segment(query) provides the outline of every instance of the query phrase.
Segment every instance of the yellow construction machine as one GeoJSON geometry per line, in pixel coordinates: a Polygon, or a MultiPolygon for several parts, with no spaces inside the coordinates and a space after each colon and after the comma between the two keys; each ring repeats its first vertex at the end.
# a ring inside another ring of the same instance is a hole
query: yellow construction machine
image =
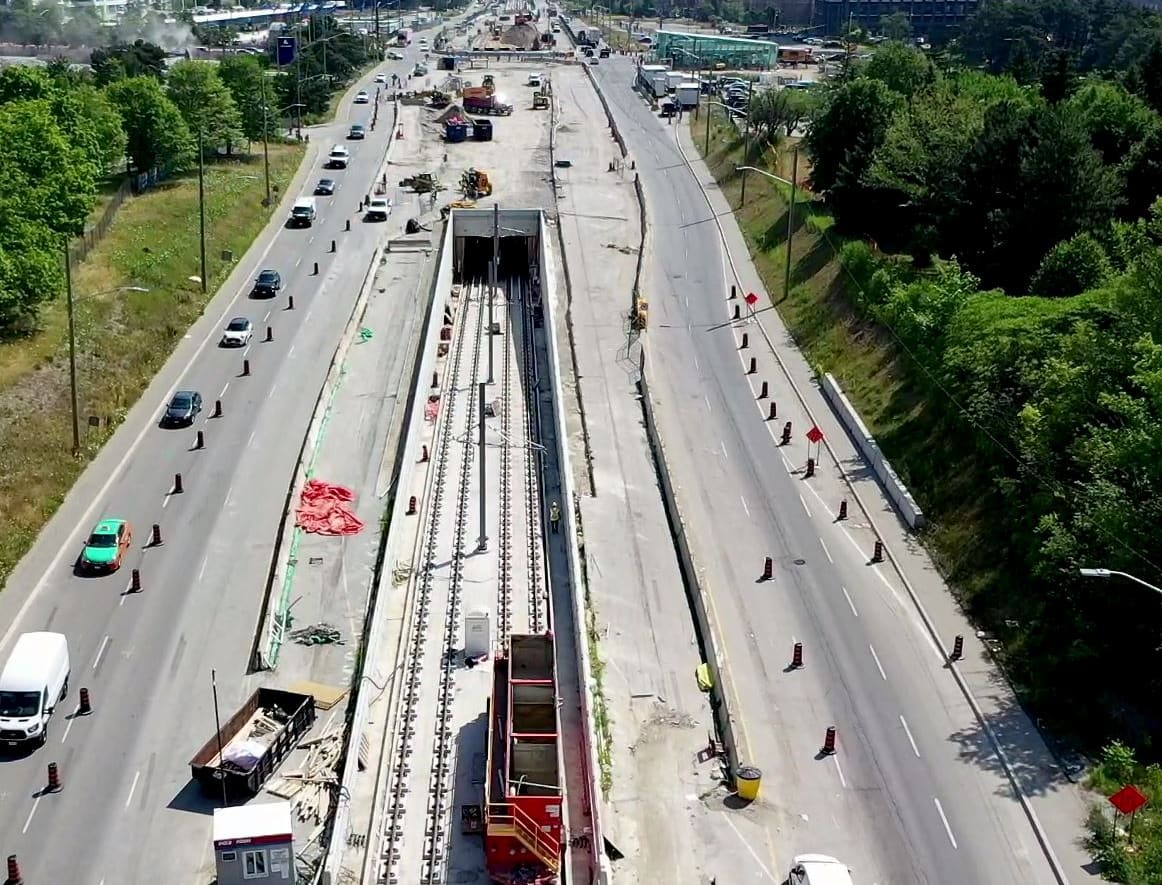
{"type": "Polygon", "coordinates": [[[493,190],[489,176],[486,172],[470,168],[463,173],[461,180],[461,189],[466,199],[475,200],[492,194],[493,190]]]}

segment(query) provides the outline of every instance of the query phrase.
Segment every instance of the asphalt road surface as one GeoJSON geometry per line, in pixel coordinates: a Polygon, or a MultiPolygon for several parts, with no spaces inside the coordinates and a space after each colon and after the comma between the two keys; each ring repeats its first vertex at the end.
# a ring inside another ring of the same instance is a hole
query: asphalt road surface
{"type": "Polygon", "coordinates": [[[744,743],[763,774],[769,852],[746,846],[771,879],[783,880],[794,853],[831,853],[852,865],[859,883],[957,885],[1053,883],[1054,879],[1014,796],[996,772],[964,758],[963,737],[977,729],[971,713],[945,671],[942,658],[890,581],[867,567],[867,553],[783,461],[743,374],[735,334],[726,323],[726,273],[718,234],[696,181],[676,148],[673,131],[660,123],[631,88],[635,68],[629,59],[611,58],[594,68],[642,178],[652,230],[643,289],[650,303],[651,388],[670,418],[662,424],[695,547],[713,587],[731,673],[737,685],[744,743]],[[840,725],[840,754],[816,757],[826,725],[840,725]],[[785,672],[794,638],[806,642],[809,666],[794,673],[785,672]],[[776,558],[775,582],[756,583],[764,552],[776,558]]]}
{"type": "MultiPolygon", "coordinates": [[[[206,882],[211,861],[209,803],[189,783],[188,759],[215,733],[210,671],[215,668],[223,721],[257,684],[244,676],[287,488],[318,393],[385,224],[364,222],[357,203],[370,191],[387,149],[392,107],[384,101],[376,130],[363,141],[344,141],[349,123],[371,121],[372,105],[344,105],[335,123],[311,129],[315,166],[301,182],[300,193],[310,194],[320,176],[340,182],[334,197],[318,197],[318,217],[312,227],[265,234],[241,263],[255,270],[218,296],[63,506],[0,596],[0,661],[22,631],[53,630],[68,636],[72,666],[70,693],[51,721],[47,745],[31,753],[0,757],[0,855],[18,855],[25,881],[32,883],[101,883],[206,882]],[[121,571],[106,577],[74,576],[73,565],[89,530],[101,516],[128,518],[135,526],[135,540],[121,571]],[[198,389],[207,408],[190,429],[160,429],[157,421],[173,389],[198,389]],[[244,350],[217,347],[226,320],[245,315],[255,323],[254,341],[244,350]],[[271,300],[249,298],[250,285],[259,268],[278,269],[284,290],[271,300]],[[347,170],[322,170],[326,153],[334,143],[347,143],[352,158],[347,170]],[[44,795],[47,762],[58,762],[64,790],[44,795]],[[91,689],[94,714],[73,717],[80,686],[91,689]],[[164,545],[145,550],[153,523],[162,527],[164,545]],[[131,568],[141,570],[142,592],[127,594],[131,568]],[[205,433],[205,449],[193,450],[197,430],[205,433]],[[215,399],[222,400],[223,416],[210,417],[215,399]],[[184,491],[172,493],[176,473],[182,474],[184,491]],[[250,360],[251,374],[241,377],[243,358],[250,360]],[[274,341],[263,341],[267,325],[274,341]]],[[[414,45],[402,60],[375,69],[403,75],[420,54],[414,45]]],[[[375,96],[370,74],[360,86],[375,96]]]]}

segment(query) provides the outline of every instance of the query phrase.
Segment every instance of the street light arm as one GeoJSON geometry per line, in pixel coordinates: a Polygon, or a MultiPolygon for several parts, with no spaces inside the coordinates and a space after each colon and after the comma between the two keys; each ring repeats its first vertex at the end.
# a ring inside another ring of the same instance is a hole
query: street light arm
{"type": "Polygon", "coordinates": [[[756,167],[750,166],[736,166],[734,171],[752,171],[771,179],[787,185],[794,187],[794,184],[788,180],[756,167]]]}
{"type": "Polygon", "coordinates": [[[1140,585],[1157,593],[1162,595],[1162,588],[1126,572],[1101,568],[1080,568],[1079,573],[1082,577],[1097,578],[1105,579],[1114,576],[1120,577],[1140,585]]]}

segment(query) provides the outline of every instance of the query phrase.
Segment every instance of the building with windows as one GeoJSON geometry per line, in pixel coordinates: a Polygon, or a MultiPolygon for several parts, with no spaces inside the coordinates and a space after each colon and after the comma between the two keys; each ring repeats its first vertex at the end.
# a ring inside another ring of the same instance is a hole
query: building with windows
{"type": "Polygon", "coordinates": [[[702,69],[713,68],[720,63],[729,70],[767,70],[775,67],[777,63],[779,44],[774,42],[713,34],[658,30],[652,54],[659,60],[668,62],[676,69],[702,69]]]}
{"type": "Polygon", "coordinates": [[[914,36],[930,38],[942,36],[946,31],[959,27],[980,8],[980,0],[888,0],[815,0],[815,21],[826,35],[841,35],[849,25],[857,25],[872,33],[878,33],[880,20],[894,13],[902,12],[910,19],[914,36]]]}
{"type": "Polygon", "coordinates": [[[218,885],[250,885],[268,879],[291,885],[295,882],[294,845],[291,807],[288,801],[281,801],[213,809],[213,837],[218,885]]]}

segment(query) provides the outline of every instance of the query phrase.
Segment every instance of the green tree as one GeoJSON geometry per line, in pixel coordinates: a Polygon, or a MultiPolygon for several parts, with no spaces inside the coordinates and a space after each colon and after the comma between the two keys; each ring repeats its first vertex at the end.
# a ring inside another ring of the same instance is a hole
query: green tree
{"type": "Polygon", "coordinates": [[[1142,98],[1157,112],[1162,113],[1162,39],[1155,39],[1146,54],[1135,68],[1137,87],[1142,98]]]}
{"type": "Polygon", "coordinates": [[[180,112],[191,132],[202,133],[207,151],[224,146],[229,154],[232,146],[242,139],[241,118],[233,97],[219,75],[216,64],[196,61],[180,61],[171,68],[168,79],[168,95],[180,112]]]}
{"type": "Polygon", "coordinates": [[[1065,100],[1073,91],[1076,85],[1076,74],[1071,54],[1063,49],[1057,49],[1048,53],[1044,59],[1041,67],[1040,78],[1041,93],[1050,104],[1057,104],[1065,100]]]}
{"type": "Polygon", "coordinates": [[[879,19],[879,32],[889,40],[904,43],[912,40],[913,30],[909,16],[903,12],[895,12],[879,19]]]}
{"type": "Polygon", "coordinates": [[[863,192],[862,178],[872,162],[875,152],[884,141],[895,115],[904,105],[903,98],[878,79],[860,78],[837,87],[830,91],[805,140],[807,152],[812,164],[812,181],[816,190],[823,193],[841,220],[852,217],[863,192]]]}
{"type": "Polygon", "coordinates": [[[1124,189],[1123,218],[1140,218],[1162,194],[1162,126],[1155,124],[1130,149],[1120,168],[1124,178],[1124,189]]]}
{"type": "Polygon", "coordinates": [[[765,90],[755,96],[750,103],[750,121],[755,130],[755,134],[757,142],[775,145],[784,134],[789,137],[800,124],[810,118],[818,103],[814,90],[791,89],[765,90]]]}
{"type": "Polygon", "coordinates": [[[219,65],[219,76],[230,92],[239,111],[241,128],[245,137],[251,141],[262,140],[264,121],[269,128],[265,135],[269,138],[273,132],[278,109],[273,106],[274,90],[269,78],[258,59],[249,55],[234,55],[222,59],[219,65]],[[268,109],[264,115],[264,106],[268,109]]]}
{"type": "Polygon", "coordinates": [[[146,172],[155,168],[176,171],[187,168],[194,158],[194,141],[181,113],[165,93],[157,80],[147,75],[118,81],[107,88],[108,97],[123,119],[128,142],[127,151],[137,172],[146,172]]]}
{"type": "Polygon", "coordinates": [[[933,84],[937,76],[935,68],[929,58],[917,48],[899,43],[888,43],[878,49],[864,67],[862,72],[865,77],[882,82],[899,95],[909,98],[933,84]]]}
{"type": "Polygon", "coordinates": [[[91,54],[91,63],[95,80],[98,86],[104,86],[122,79],[146,76],[162,79],[165,74],[165,51],[154,44],[139,39],[130,44],[121,44],[106,48],[95,49],[91,54]]]}
{"type": "Polygon", "coordinates": [[[1056,297],[1069,297],[1100,286],[1108,280],[1112,272],[1110,260],[1102,244],[1088,232],[1083,232],[1069,240],[1055,245],[1043,259],[1030,284],[1030,293],[1056,297]]]}
{"type": "Polygon", "coordinates": [[[867,183],[892,193],[891,202],[904,208],[903,216],[920,240],[914,244],[913,253],[921,263],[926,263],[927,251],[946,241],[954,249],[958,231],[948,224],[956,218],[956,210],[963,197],[964,183],[962,178],[967,157],[983,130],[986,105],[975,97],[958,94],[954,82],[947,82],[916,97],[907,108],[895,115],[866,175],[867,183]]]}
{"type": "Polygon", "coordinates": [[[1159,124],[1157,117],[1140,97],[1133,95],[1117,83],[1091,79],[1070,97],[1067,108],[1071,118],[1078,120],[1088,135],[1092,145],[1099,153],[1106,164],[1120,163],[1135,145],[1159,124]]]}

